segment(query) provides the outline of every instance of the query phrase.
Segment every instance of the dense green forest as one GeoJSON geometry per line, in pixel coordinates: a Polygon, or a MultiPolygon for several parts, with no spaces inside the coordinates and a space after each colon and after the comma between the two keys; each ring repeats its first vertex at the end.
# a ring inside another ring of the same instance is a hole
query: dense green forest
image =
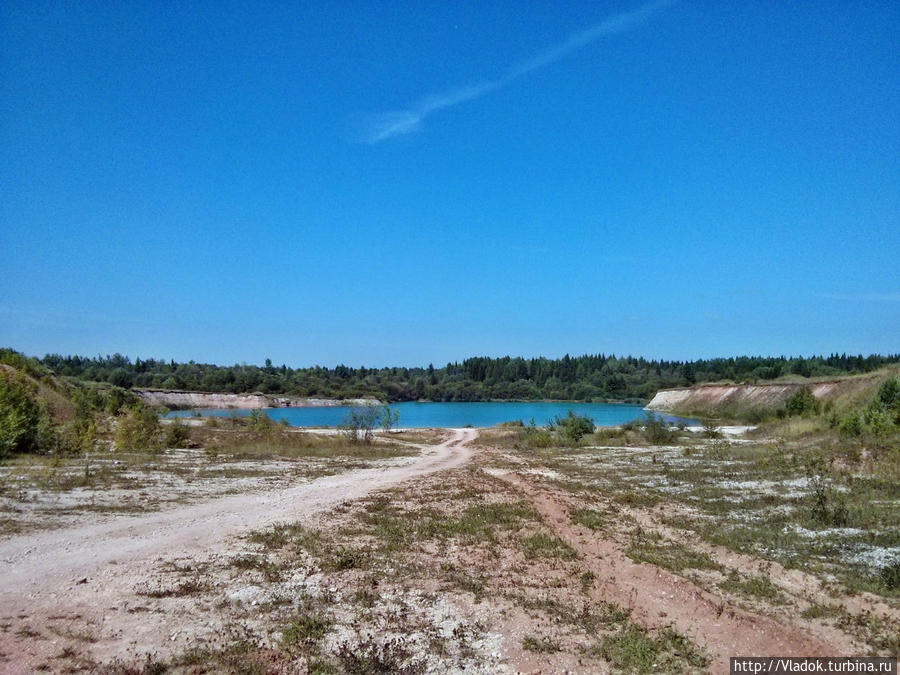
{"type": "Polygon", "coordinates": [[[824,357],[744,357],[686,361],[651,360],[600,354],[557,359],[475,357],[441,367],[354,368],[349,366],[296,368],[277,366],[267,359],[263,367],[245,364],[226,366],[138,358],[134,360],[122,355],[83,357],[51,354],[33,361],[64,377],[107,383],[124,388],[153,388],[235,393],[256,392],[285,396],[344,398],[374,396],[387,401],[431,400],[436,401],[525,400],[545,399],[644,402],[659,389],[716,381],[763,382],[790,375],[809,377],[865,373],[900,360],[900,354],[857,356],[843,354],[824,357]]]}

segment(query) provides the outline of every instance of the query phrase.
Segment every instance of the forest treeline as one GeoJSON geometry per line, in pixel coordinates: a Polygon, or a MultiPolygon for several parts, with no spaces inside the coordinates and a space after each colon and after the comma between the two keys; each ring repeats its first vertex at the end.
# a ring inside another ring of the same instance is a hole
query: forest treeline
{"type": "Polygon", "coordinates": [[[61,376],[106,383],[127,389],[134,387],[234,393],[262,392],[266,394],[304,397],[351,398],[371,396],[390,402],[418,400],[447,401],[518,400],[557,400],[645,402],[659,389],[709,382],[765,382],[789,375],[809,377],[866,373],[900,360],[900,354],[870,356],[835,354],[825,357],[744,357],[678,361],[656,360],[600,354],[558,358],[474,357],[440,367],[355,368],[350,366],[294,368],[275,365],[268,358],[264,366],[242,364],[229,366],[126,357],[121,355],[87,357],[50,354],[35,361],[61,376]]]}

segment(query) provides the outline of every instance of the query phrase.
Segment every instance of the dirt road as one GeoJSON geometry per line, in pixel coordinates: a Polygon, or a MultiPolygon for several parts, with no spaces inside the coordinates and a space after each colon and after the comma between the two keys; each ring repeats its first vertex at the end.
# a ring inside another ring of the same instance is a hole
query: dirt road
{"type": "MultiPolygon", "coordinates": [[[[34,627],[65,618],[91,628],[96,653],[115,654],[120,647],[103,626],[110,612],[118,612],[133,594],[135,584],[149,577],[162,559],[187,558],[217,549],[227,550],[237,536],[279,522],[304,520],[346,501],[352,501],[372,492],[433,472],[457,467],[469,460],[470,450],[465,446],[478,436],[475,429],[456,429],[449,439],[438,445],[424,447],[421,455],[405,465],[358,470],[326,477],[289,489],[249,495],[241,494],[159,513],[116,519],[108,522],[15,537],[0,542],[0,620],[4,626],[0,638],[0,654],[5,661],[0,668],[14,672],[29,672],[54,649],[54,643],[29,639],[34,627]]],[[[133,646],[140,646],[142,636],[148,629],[135,622],[117,622],[120,643],[126,640],[133,646]]]]}

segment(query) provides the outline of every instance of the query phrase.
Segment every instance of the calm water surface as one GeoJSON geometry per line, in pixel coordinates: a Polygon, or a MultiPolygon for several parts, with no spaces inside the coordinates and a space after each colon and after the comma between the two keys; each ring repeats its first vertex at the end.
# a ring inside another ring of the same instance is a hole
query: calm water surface
{"type": "MultiPolygon", "coordinates": [[[[390,405],[391,409],[399,412],[399,426],[407,428],[445,427],[490,427],[506,421],[519,420],[528,425],[532,419],[539,426],[545,425],[556,416],[565,416],[569,410],[591,418],[600,426],[614,426],[645,417],[647,413],[640,405],[618,404],[552,402],[485,402],[471,403],[405,402],[390,405]]],[[[321,426],[335,427],[341,424],[348,414],[348,408],[343,406],[326,407],[269,408],[264,410],[275,421],[286,420],[292,426],[304,427],[321,426]]],[[[188,417],[198,412],[204,416],[248,416],[250,411],[245,409],[223,410],[213,409],[173,411],[169,416],[188,417]]],[[[688,425],[697,421],[668,415],[661,415],[664,419],[675,421],[683,419],[688,425]]]]}

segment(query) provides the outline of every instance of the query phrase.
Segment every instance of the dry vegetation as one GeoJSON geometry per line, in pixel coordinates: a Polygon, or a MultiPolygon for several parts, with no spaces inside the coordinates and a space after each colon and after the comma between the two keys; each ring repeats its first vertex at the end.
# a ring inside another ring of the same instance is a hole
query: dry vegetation
{"type": "MultiPolygon", "coordinates": [[[[2,616],[4,634],[20,644],[54,640],[57,652],[40,664],[45,670],[121,673],[268,673],[719,672],[736,653],[900,655],[900,458],[894,437],[837,435],[817,418],[780,419],[739,438],[677,429],[654,423],[573,436],[564,425],[552,431],[511,425],[481,432],[471,461],[462,468],[436,473],[304,519],[261,529],[237,541],[155,563],[150,576],[136,580],[124,605],[131,617],[161,617],[171,622],[172,638],[123,650],[112,625],[91,623],[63,611],[46,625],[2,616]]],[[[271,490],[351,468],[403,461],[423,444],[447,440],[446,431],[398,432],[367,446],[336,435],[296,433],[275,427],[253,430],[221,424],[190,427],[190,449],[61,460],[21,456],[3,465],[3,503],[11,530],[96,518],[96,512],[139,511],[240,490],[271,490]]]]}

